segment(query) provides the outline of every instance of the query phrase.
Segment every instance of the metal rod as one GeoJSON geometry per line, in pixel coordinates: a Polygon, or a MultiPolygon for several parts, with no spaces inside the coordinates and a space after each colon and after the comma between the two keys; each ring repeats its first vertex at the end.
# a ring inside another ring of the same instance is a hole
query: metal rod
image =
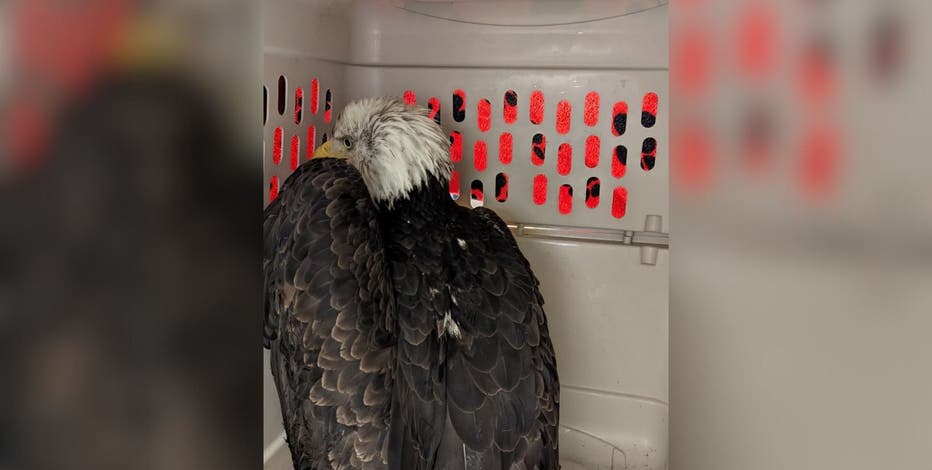
{"type": "Polygon", "coordinates": [[[665,249],[669,249],[669,233],[595,228],[573,227],[553,225],[513,223],[508,223],[508,226],[516,236],[525,237],[588,241],[635,246],[653,246],[665,249]]]}

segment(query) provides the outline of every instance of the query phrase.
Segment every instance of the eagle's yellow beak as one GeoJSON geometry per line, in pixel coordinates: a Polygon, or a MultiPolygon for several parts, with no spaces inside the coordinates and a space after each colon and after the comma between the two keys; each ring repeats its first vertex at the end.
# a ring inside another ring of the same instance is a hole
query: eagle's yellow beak
{"type": "Polygon", "coordinates": [[[348,154],[347,156],[344,152],[337,151],[333,151],[331,145],[331,141],[328,141],[316,148],[314,152],[314,158],[347,158],[348,154]]]}

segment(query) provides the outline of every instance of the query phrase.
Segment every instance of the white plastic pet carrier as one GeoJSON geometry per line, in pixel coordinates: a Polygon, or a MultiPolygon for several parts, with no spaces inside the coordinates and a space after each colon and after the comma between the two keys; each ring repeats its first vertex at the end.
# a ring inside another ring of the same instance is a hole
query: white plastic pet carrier
{"type": "MultiPolygon", "coordinates": [[[[668,49],[666,0],[359,0],[268,0],[264,1],[264,175],[267,199],[274,197],[285,178],[325,140],[344,104],[361,97],[392,95],[427,106],[450,135],[456,171],[449,191],[462,204],[491,207],[511,224],[541,283],[561,380],[561,460],[564,468],[665,469],[667,464],[668,370],[668,257],[665,249],[668,206],[668,49]]],[[[290,456],[282,436],[281,416],[270,374],[265,379],[265,466],[269,469],[290,469],[290,456]]]]}

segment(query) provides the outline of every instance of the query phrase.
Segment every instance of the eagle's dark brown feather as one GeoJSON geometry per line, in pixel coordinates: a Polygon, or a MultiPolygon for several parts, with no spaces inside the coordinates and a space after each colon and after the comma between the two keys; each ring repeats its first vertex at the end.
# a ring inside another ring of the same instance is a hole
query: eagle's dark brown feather
{"type": "Polygon", "coordinates": [[[375,210],[358,172],[340,159],[314,159],[302,165],[286,181],[277,199],[266,208],[264,227],[264,271],[266,282],[265,346],[271,350],[271,365],[282,408],[283,419],[295,469],[363,468],[376,469],[387,466],[387,435],[391,389],[390,366],[393,356],[391,292],[375,210]]]}
{"type": "Polygon", "coordinates": [[[484,209],[471,210],[455,205],[446,194],[445,184],[430,185],[383,213],[380,219],[386,234],[385,245],[395,291],[399,340],[392,420],[392,469],[559,469],[557,442],[559,388],[554,355],[537,281],[506,225],[492,210],[484,209]],[[459,337],[443,329],[442,319],[447,311],[458,327],[459,337]]]}

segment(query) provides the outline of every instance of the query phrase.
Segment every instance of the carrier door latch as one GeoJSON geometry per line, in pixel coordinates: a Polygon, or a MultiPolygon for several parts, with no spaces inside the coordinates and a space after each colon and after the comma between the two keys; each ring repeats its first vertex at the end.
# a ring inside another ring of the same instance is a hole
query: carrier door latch
{"type": "Polygon", "coordinates": [[[586,241],[634,246],[641,247],[641,264],[656,265],[658,249],[669,249],[669,234],[662,232],[662,215],[649,215],[645,217],[644,231],[574,227],[538,224],[508,223],[509,227],[516,236],[586,241]]]}
{"type": "Polygon", "coordinates": [[[656,265],[658,249],[662,241],[662,248],[669,248],[668,240],[670,235],[662,232],[662,216],[658,215],[647,215],[645,218],[645,224],[644,231],[639,232],[635,232],[634,238],[639,240],[633,240],[633,244],[640,245],[641,264],[656,265]]]}

